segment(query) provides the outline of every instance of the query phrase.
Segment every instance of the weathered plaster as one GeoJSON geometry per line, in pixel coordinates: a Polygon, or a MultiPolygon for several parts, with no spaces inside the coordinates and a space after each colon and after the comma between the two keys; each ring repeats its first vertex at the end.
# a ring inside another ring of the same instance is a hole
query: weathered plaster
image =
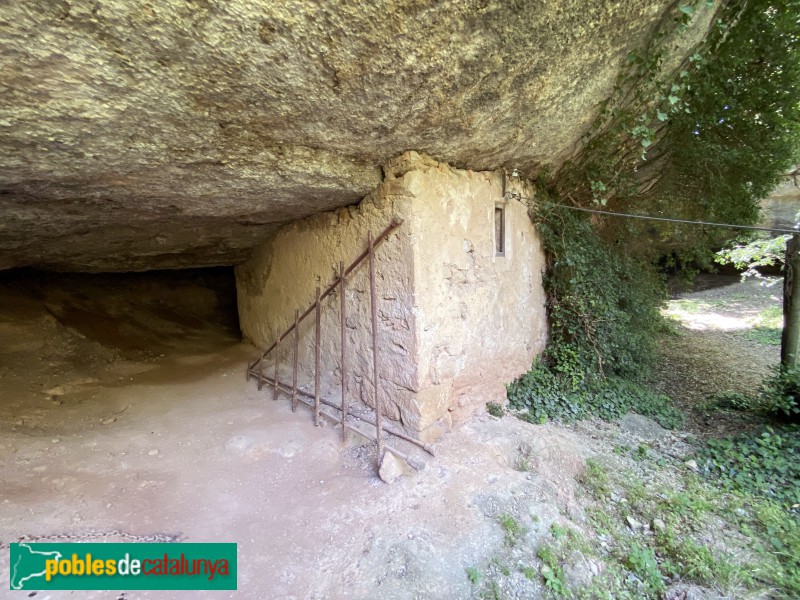
{"type": "MultiPolygon", "coordinates": [[[[400,186],[384,185],[358,206],[313,216],[285,226],[255,251],[250,261],[236,268],[240,322],[244,336],[263,348],[275,341],[275,328],[282,332],[293,322],[295,310],[304,310],[314,301],[316,286],[324,288],[335,279],[341,261],[346,267],[364,250],[368,232],[375,236],[385,229],[395,215],[402,216],[409,205],[401,200],[405,192],[400,186]]],[[[412,257],[408,235],[402,227],[379,246],[376,253],[376,282],[377,286],[382,397],[390,400],[383,411],[392,418],[413,423],[413,396],[418,387],[413,357],[414,337],[412,307],[412,257]]],[[[365,260],[347,279],[346,316],[348,367],[347,387],[349,401],[361,400],[373,406],[371,316],[369,298],[368,264],[365,260]]],[[[322,311],[322,394],[332,400],[340,400],[340,296],[338,290],[325,300],[322,311]]],[[[300,384],[306,389],[313,390],[313,353],[314,319],[312,314],[301,326],[300,384]]],[[[290,339],[281,346],[283,381],[291,382],[292,348],[290,339]]],[[[273,367],[267,366],[264,371],[271,376],[273,367]]]]}
{"type": "Polygon", "coordinates": [[[543,350],[546,336],[546,322],[541,275],[544,259],[538,236],[524,204],[518,200],[502,199],[502,173],[461,171],[441,165],[410,172],[404,176],[404,184],[411,194],[410,225],[411,244],[414,252],[415,312],[417,331],[417,363],[421,392],[418,400],[421,416],[420,429],[431,428],[438,420],[446,427],[451,419],[458,420],[489,401],[502,402],[505,397],[504,384],[528,369],[535,355],[543,350]],[[506,248],[503,256],[495,256],[494,213],[496,204],[505,207],[506,248]]]}
{"type": "MultiPolygon", "coordinates": [[[[385,165],[386,180],[358,206],[316,216],[286,226],[256,250],[251,261],[237,268],[240,320],[244,334],[261,347],[272,343],[276,326],[285,329],[294,319],[294,311],[312,303],[317,285],[326,286],[335,276],[334,268],[340,260],[347,264],[364,249],[367,231],[377,234],[397,215],[405,222],[377,251],[377,270],[381,390],[385,413],[422,437],[429,440],[489,401],[503,402],[504,384],[529,368],[532,360],[544,347],[546,326],[541,274],[544,262],[540,242],[523,203],[502,197],[502,173],[460,171],[411,151],[385,165]],[[497,203],[506,207],[506,250],[504,256],[495,256],[494,210],[497,203]]],[[[372,405],[371,342],[367,265],[348,279],[348,396],[372,405]]],[[[332,399],[339,400],[339,294],[329,299],[323,313],[323,393],[332,399]]],[[[301,328],[300,383],[310,391],[313,380],[313,319],[309,318],[301,328]]],[[[291,345],[283,343],[282,360],[283,380],[290,381],[291,345]]]]}

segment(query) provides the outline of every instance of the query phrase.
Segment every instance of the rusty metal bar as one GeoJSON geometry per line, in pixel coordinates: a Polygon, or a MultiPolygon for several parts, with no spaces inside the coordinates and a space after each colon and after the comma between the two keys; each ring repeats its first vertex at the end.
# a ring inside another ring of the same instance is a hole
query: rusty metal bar
{"type": "MultiPolygon", "coordinates": [[[[294,328],[293,323],[283,334],[277,337],[274,343],[262,352],[261,356],[252,363],[248,365],[248,378],[251,374],[251,369],[268,355],[277,345],[281,341],[287,338],[294,328]]],[[[381,243],[388,237],[391,232],[402,224],[404,220],[395,216],[385,230],[374,240],[373,247],[377,247],[381,243]]],[[[364,250],[344,271],[345,277],[355,270],[360,264],[369,254],[369,250],[364,250]]],[[[336,288],[339,284],[341,277],[338,277],[322,292],[320,300],[325,300],[336,288]]],[[[312,303],[304,312],[300,314],[299,321],[302,321],[313,312],[316,304],[312,303]]]]}
{"type": "Polygon", "coordinates": [[[279,345],[280,339],[278,336],[278,330],[276,326],[275,331],[276,337],[276,341],[274,345],[275,351],[274,386],[273,401],[277,401],[279,389],[278,388],[279,372],[280,352],[279,345]]]}
{"type": "MultiPolygon", "coordinates": [[[[258,365],[259,369],[258,373],[257,390],[261,392],[263,381],[263,361],[258,361],[258,365]]],[[[248,381],[249,379],[249,371],[248,373],[248,381]]]]}
{"type": "Polygon", "coordinates": [[[340,261],[340,280],[341,284],[340,293],[340,311],[341,333],[341,396],[342,428],[342,441],[346,441],[347,437],[346,432],[347,404],[346,393],[346,299],[346,277],[344,263],[340,261]]]}
{"type": "Polygon", "coordinates": [[[316,426],[320,426],[320,354],[321,332],[321,308],[320,287],[317,285],[316,292],[315,315],[315,373],[314,396],[314,421],[316,426]]]}
{"type": "MultiPolygon", "coordinates": [[[[421,441],[393,428],[391,428],[382,422],[382,430],[391,435],[409,442],[419,447],[424,450],[432,456],[436,456],[435,455],[432,445],[421,441]]],[[[375,427],[375,420],[370,417],[351,412],[348,415],[375,427]]],[[[340,405],[332,401],[320,396],[320,403],[341,412],[340,405]]],[[[307,398],[316,400],[315,395],[298,388],[298,394],[307,398]]],[[[273,381],[271,378],[264,376],[264,381],[272,385],[273,381]]],[[[250,373],[253,377],[257,377],[257,373],[250,373]]],[[[288,389],[288,385],[279,384],[288,389]]],[[[336,423],[340,422],[337,417],[336,423]]]]}
{"type": "Polygon", "coordinates": [[[379,465],[383,458],[383,448],[381,420],[381,407],[379,394],[378,367],[377,317],[377,301],[375,289],[375,270],[374,245],[371,233],[369,231],[368,236],[369,270],[371,309],[372,331],[373,357],[373,379],[376,427],[376,439],[379,465]]]}
{"type": "MultiPolygon", "coordinates": [[[[409,464],[413,468],[418,471],[422,469],[424,465],[411,459],[408,455],[393,448],[385,446],[385,450],[391,452],[409,464]]],[[[374,435],[355,426],[349,423],[344,423],[344,427],[371,441],[376,441],[374,435]]],[[[325,410],[321,410],[321,414],[332,420],[335,426],[343,422],[337,415],[325,410]]],[[[312,401],[301,398],[299,398],[299,402],[311,409],[314,408],[312,401]]],[[[286,392],[290,391],[290,386],[280,383],[280,387],[286,392]]],[[[420,441],[412,439],[408,440],[420,446],[420,441]]],[[[301,391],[302,395],[309,396],[311,395],[301,391]]],[[[331,404],[331,407],[338,410],[339,408],[331,404]]],[[[424,448],[432,455],[433,451],[424,448]]],[[[269,378],[265,377],[265,381],[270,382],[269,378]]]]}
{"type": "Polygon", "coordinates": [[[294,349],[293,372],[292,401],[292,412],[296,412],[297,404],[297,390],[298,368],[299,337],[299,310],[297,310],[295,314],[295,324],[294,349]]]}

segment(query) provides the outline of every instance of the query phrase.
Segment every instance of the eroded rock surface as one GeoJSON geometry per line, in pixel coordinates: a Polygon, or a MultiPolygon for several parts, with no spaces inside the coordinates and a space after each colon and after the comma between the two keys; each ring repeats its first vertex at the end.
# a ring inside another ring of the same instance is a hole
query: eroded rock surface
{"type": "Polygon", "coordinates": [[[0,268],[27,265],[58,269],[121,270],[239,263],[279,222],[357,202],[381,181],[381,164],[408,149],[421,150],[458,167],[489,170],[502,166],[527,168],[561,161],[594,118],[597,104],[609,94],[625,54],[642,44],[666,10],[667,0],[567,0],[558,2],[477,0],[348,2],[260,2],[255,0],[130,2],[119,0],[33,0],[0,4],[0,154],[0,268]]]}
{"type": "Polygon", "coordinates": [[[762,215],[761,224],[770,227],[793,229],[800,213],[800,183],[798,173],[800,165],[796,165],[786,175],[781,182],[768,197],[761,201],[762,215]]]}

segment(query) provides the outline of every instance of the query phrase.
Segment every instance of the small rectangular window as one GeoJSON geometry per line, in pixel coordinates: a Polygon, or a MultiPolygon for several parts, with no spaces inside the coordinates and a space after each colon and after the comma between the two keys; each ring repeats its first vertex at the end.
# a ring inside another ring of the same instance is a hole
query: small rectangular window
{"type": "Polygon", "coordinates": [[[504,208],[503,206],[496,206],[494,214],[495,241],[496,251],[496,256],[504,256],[505,252],[505,237],[504,208]]]}

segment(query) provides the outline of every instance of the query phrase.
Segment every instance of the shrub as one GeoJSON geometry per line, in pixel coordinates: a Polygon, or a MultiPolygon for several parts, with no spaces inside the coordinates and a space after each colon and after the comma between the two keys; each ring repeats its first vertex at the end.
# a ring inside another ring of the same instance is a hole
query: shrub
{"type": "Polygon", "coordinates": [[[653,363],[653,336],[660,329],[661,317],[658,310],[665,297],[664,283],[651,266],[635,260],[622,249],[602,239],[584,216],[544,203],[534,215],[547,253],[547,271],[544,279],[550,323],[550,342],[545,353],[545,362],[556,373],[578,386],[588,378],[603,378],[612,374],[637,379],[644,369],[653,363]]]}
{"type": "Polygon", "coordinates": [[[800,412],[800,367],[786,367],[778,366],[773,369],[773,374],[764,380],[761,391],[761,395],[765,411],[796,420],[800,412]]]}
{"type": "Polygon", "coordinates": [[[655,336],[664,328],[658,309],[664,298],[664,284],[652,267],[636,261],[601,239],[584,217],[544,204],[536,214],[548,259],[548,270],[544,280],[548,301],[550,340],[542,360],[536,362],[530,371],[508,386],[509,407],[523,412],[521,417],[537,424],[552,419],[570,421],[595,415],[607,420],[617,418],[631,410],[653,418],[666,427],[673,428],[681,422],[681,414],[671,406],[668,398],[645,389],[640,382],[654,360],[653,345],[655,336]]]}

